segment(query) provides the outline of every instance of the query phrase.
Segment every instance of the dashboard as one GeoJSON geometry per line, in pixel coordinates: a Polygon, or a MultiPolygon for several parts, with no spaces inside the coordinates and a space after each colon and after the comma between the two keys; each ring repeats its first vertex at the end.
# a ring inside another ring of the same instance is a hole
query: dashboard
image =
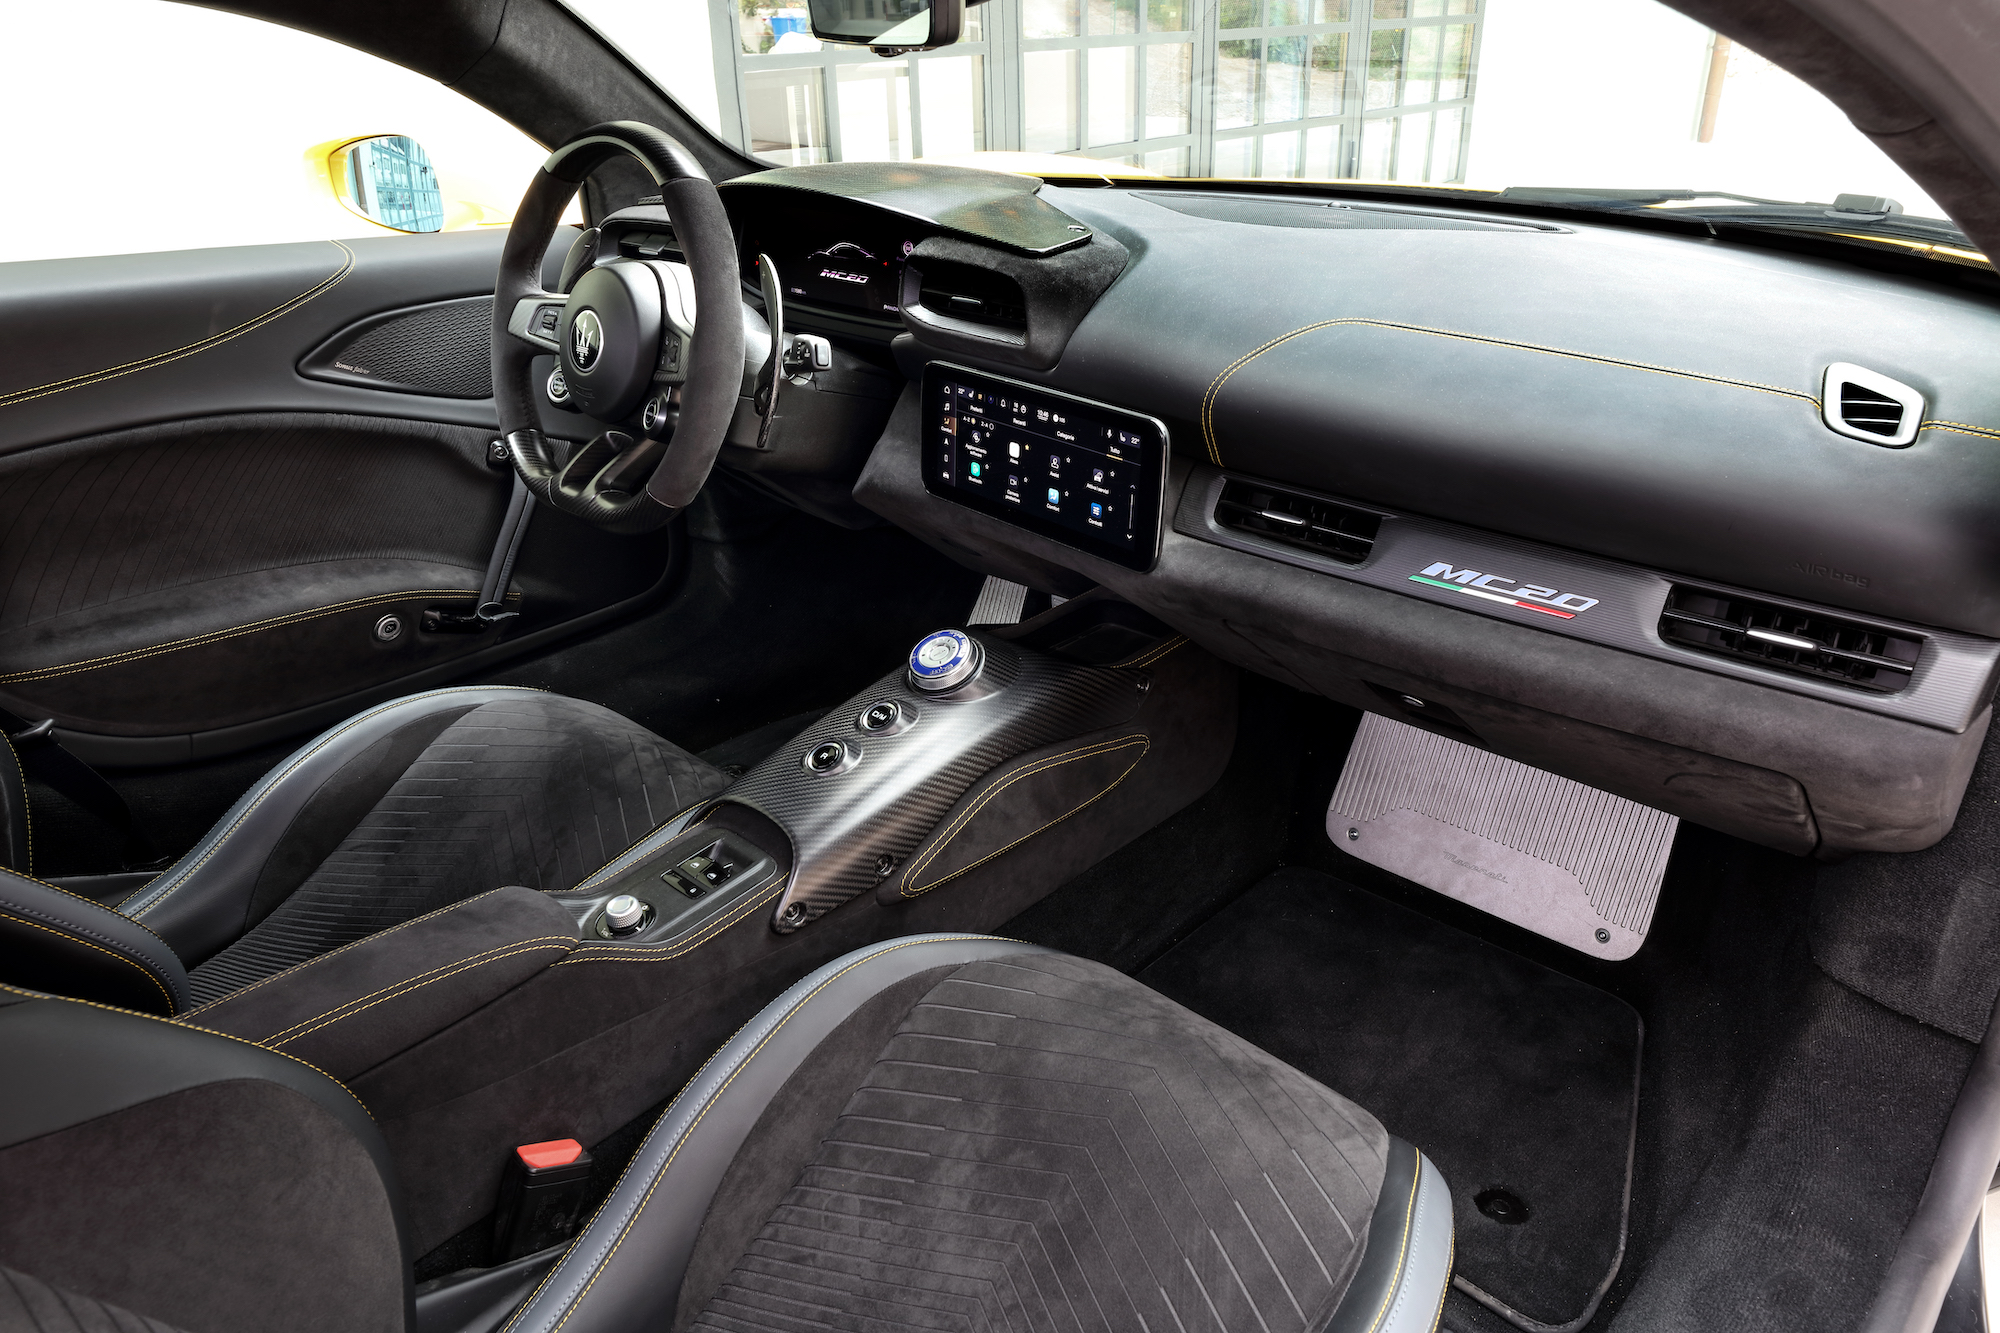
{"type": "Polygon", "coordinates": [[[2000,299],[1990,281],[1805,249],[1721,242],[1577,216],[1509,213],[1361,190],[1311,192],[1170,182],[1127,188],[998,185],[998,174],[852,164],[761,173],[723,186],[749,258],[768,252],[785,275],[789,320],[893,367],[906,388],[851,485],[854,500],[971,566],[1059,595],[1105,586],[1237,666],[1433,730],[1753,840],[1798,853],[1918,849],[1948,830],[1990,719],[2000,646],[2000,386],[1984,370],[2000,352],[2000,299]]]}

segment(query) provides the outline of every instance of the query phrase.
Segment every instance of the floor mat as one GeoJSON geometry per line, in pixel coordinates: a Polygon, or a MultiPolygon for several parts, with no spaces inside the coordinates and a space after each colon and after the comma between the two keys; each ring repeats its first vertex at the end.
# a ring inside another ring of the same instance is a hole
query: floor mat
{"type": "Polygon", "coordinates": [[[1315,871],[1285,868],[1273,874],[1138,975],[1148,984],[1304,1071],[1370,1110],[1388,1129],[1430,1155],[1453,1190],[1457,1236],[1456,1280],[1513,1312],[1523,1328],[1581,1326],[1616,1273],[1624,1242],[1641,1032],[1636,1012],[1608,994],[1315,871]],[[1495,1192],[1516,1199],[1525,1216],[1504,1223],[1487,1214],[1509,1211],[1495,1192]]]}

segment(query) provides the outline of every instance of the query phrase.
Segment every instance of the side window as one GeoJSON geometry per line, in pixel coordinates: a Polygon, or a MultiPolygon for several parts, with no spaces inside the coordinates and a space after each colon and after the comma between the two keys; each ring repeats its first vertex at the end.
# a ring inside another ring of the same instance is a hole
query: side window
{"type": "Polygon", "coordinates": [[[64,5],[10,5],[0,10],[0,84],[8,89],[0,147],[8,204],[0,210],[0,261],[378,236],[505,225],[546,150],[495,115],[429,78],[325,39],[261,21],[161,0],[94,0],[89,11],[87,88],[79,85],[78,65],[50,54],[76,49],[79,14],[64,5]]]}

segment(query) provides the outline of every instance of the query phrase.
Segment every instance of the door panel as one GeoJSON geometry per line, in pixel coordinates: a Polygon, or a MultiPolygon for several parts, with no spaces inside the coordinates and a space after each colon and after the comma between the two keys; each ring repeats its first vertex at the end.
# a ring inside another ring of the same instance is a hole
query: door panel
{"type": "MultiPolygon", "coordinates": [[[[470,611],[512,487],[511,471],[489,465],[494,410],[484,378],[491,283],[504,233],[494,231],[0,265],[0,705],[29,717],[55,717],[67,745],[96,763],[166,763],[219,753],[322,725],[371,701],[454,676],[632,607],[665,583],[676,537],[613,538],[545,509],[537,513],[509,592],[520,618],[478,634],[426,633],[424,610],[470,611]]],[[[578,438],[596,423],[551,411],[550,434],[578,438]]],[[[571,235],[565,230],[551,251],[551,279],[571,235]]]]}

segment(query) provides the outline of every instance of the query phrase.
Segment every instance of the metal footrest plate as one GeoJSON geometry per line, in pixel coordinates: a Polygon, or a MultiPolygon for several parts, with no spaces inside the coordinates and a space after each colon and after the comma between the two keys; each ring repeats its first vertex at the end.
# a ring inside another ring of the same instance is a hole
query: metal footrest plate
{"type": "Polygon", "coordinates": [[[1675,816],[1374,714],[1366,714],[1328,808],[1327,830],[1336,846],[1360,859],[1590,955],[1613,960],[1629,957],[1641,946],[1650,925],[1678,824],[1675,816]]]}

